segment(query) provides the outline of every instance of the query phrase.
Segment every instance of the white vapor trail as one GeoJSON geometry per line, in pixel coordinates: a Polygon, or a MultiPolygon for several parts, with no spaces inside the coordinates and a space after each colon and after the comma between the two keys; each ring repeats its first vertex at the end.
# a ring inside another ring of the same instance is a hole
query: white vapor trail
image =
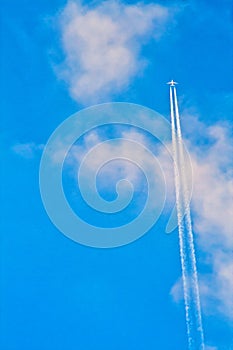
{"type": "Polygon", "coordinates": [[[176,201],[178,224],[180,251],[184,295],[187,331],[189,350],[204,350],[204,339],[202,323],[200,301],[196,263],[195,251],[194,247],[192,227],[187,183],[185,171],[185,162],[183,145],[179,113],[175,86],[170,86],[170,103],[171,113],[172,139],[174,162],[175,183],[176,195],[176,201]]]}

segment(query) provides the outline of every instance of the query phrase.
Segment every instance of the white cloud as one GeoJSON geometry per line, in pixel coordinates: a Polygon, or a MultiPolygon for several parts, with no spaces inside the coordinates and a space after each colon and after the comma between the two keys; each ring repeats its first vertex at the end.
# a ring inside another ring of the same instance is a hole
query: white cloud
{"type": "MultiPolygon", "coordinates": [[[[78,166],[82,160],[82,159],[89,151],[94,153],[89,157],[88,166],[90,173],[98,171],[99,165],[106,163],[107,160],[111,161],[110,166],[105,166],[102,173],[101,187],[103,187],[107,190],[110,182],[114,182],[114,179],[120,178],[127,179],[137,185],[141,179],[141,174],[139,169],[133,162],[129,161],[133,159],[139,164],[144,164],[144,168],[151,168],[151,159],[146,152],[145,148],[151,149],[147,139],[142,133],[131,130],[127,132],[125,131],[121,133],[121,138],[117,143],[103,143],[97,152],[93,147],[103,142],[97,131],[93,131],[85,135],[83,145],[74,145],[71,150],[68,156],[68,164],[72,166],[78,166]],[[135,152],[135,144],[126,141],[128,140],[132,140],[145,147],[137,148],[137,152],[135,152]],[[128,158],[130,160],[117,160],[116,156],[116,151],[119,158],[128,158]]],[[[55,161],[56,159],[56,153],[55,155],[55,161]]]]}
{"type": "Polygon", "coordinates": [[[216,240],[216,233],[219,238],[220,244],[223,244],[222,239],[226,243],[233,244],[232,230],[233,226],[232,215],[232,197],[233,193],[231,168],[230,164],[233,151],[231,140],[227,134],[227,129],[219,126],[209,128],[208,132],[213,144],[212,146],[201,155],[193,156],[193,168],[195,176],[195,183],[193,201],[194,210],[198,213],[199,219],[196,223],[196,228],[200,235],[200,241],[205,245],[210,245],[218,243],[216,240]],[[221,231],[221,235],[219,236],[219,231],[221,231]]]}
{"type": "Polygon", "coordinates": [[[11,148],[13,152],[22,157],[25,158],[29,159],[30,158],[34,158],[35,155],[43,150],[44,146],[43,144],[37,144],[33,142],[29,142],[31,143],[18,143],[16,144],[11,148]]]}
{"type": "MultiPolygon", "coordinates": [[[[233,190],[232,161],[233,147],[229,130],[229,126],[218,124],[209,127],[192,117],[195,122],[188,125],[193,125],[195,130],[193,141],[187,140],[188,148],[191,153],[192,161],[194,186],[192,200],[192,209],[195,239],[197,249],[203,252],[205,257],[199,263],[200,271],[204,266],[208,267],[209,274],[201,273],[199,277],[200,283],[200,288],[203,310],[207,314],[222,314],[229,318],[233,319],[233,301],[232,297],[233,293],[233,265],[232,261],[233,247],[233,190]],[[200,144],[200,139],[206,140],[203,144],[200,144]],[[198,136],[198,140],[194,138],[198,136]]],[[[182,296],[182,285],[179,279],[171,290],[171,295],[175,301],[179,301],[182,296]]],[[[199,253],[199,257],[204,256],[199,253]]]]}
{"type": "Polygon", "coordinates": [[[194,223],[194,227],[197,237],[197,242],[199,246],[206,254],[206,264],[212,266],[212,273],[207,275],[204,274],[200,276],[203,301],[203,306],[207,313],[215,313],[220,311],[229,318],[233,318],[233,301],[232,297],[233,293],[233,265],[232,261],[233,243],[233,192],[232,161],[233,147],[229,133],[228,128],[220,125],[208,127],[206,131],[212,143],[212,145],[204,152],[193,156],[193,165],[195,177],[193,197],[194,223]]]}
{"type": "MultiPolygon", "coordinates": [[[[192,212],[195,242],[198,253],[198,265],[202,306],[205,314],[222,314],[229,318],[233,318],[233,277],[233,265],[232,261],[233,247],[233,219],[232,215],[233,209],[232,157],[233,147],[228,126],[219,124],[209,127],[197,120],[192,126],[200,125],[193,134],[199,139],[186,140],[192,159],[194,187],[192,202],[192,212]],[[204,144],[200,143],[200,139],[205,140],[204,144]],[[206,266],[209,273],[206,273],[206,266]]],[[[134,183],[141,180],[140,173],[137,168],[129,162],[116,163],[112,162],[111,166],[105,168],[101,175],[102,185],[108,188],[108,184],[118,178],[127,178],[134,183]]],[[[74,145],[67,160],[72,164],[79,163],[87,151],[104,140],[98,131],[92,131],[85,136],[82,145],[74,145]]],[[[172,161],[163,147],[156,152],[164,173],[167,183],[167,198],[174,206],[174,189],[172,161]]],[[[131,129],[127,132],[122,132],[122,140],[118,145],[119,155],[125,152],[135,158],[135,150],[132,145],[122,142],[126,139],[134,140],[145,145],[148,149],[157,148],[144,135],[131,129]]],[[[91,172],[100,163],[112,158],[114,145],[106,144],[99,153],[96,153],[89,164],[91,172]]],[[[24,157],[30,158],[44,146],[32,143],[14,145],[13,151],[24,157]]],[[[177,303],[182,297],[182,284],[180,278],[170,291],[173,298],[177,303]]],[[[136,156],[139,161],[143,161],[147,170],[150,166],[151,160],[142,148],[136,156]]],[[[64,146],[61,142],[58,146],[53,161],[60,162],[64,154],[64,146]]]]}
{"type": "Polygon", "coordinates": [[[69,87],[70,93],[74,99],[83,104],[95,103],[105,101],[115,94],[128,87],[132,78],[137,74],[141,73],[146,64],[145,58],[140,57],[140,51],[143,44],[152,36],[157,41],[163,33],[171,11],[167,8],[161,5],[140,3],[132,5],[127,5],[118,1],[104,1],[94,7],[83,6],[81,1],[69,1],[63,10],[59,17],[62,46],[65,55],[65,59],[63,63],[57,70],[58,75],[66,81],[69,87]]]}
{"type": "Polygon", "coordinates": [[[170,292],[170,294],[175,302],[178,303],[182,300],[183,300],[183,289],[182,280],[180,277],[175,284],[173,286],[170,292]]]}

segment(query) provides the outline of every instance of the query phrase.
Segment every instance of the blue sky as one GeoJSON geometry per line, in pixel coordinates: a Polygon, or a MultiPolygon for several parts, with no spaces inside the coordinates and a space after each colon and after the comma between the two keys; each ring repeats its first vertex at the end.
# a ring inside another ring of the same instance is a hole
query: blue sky
{"type": "MultiPolygon", "coordinates": [[[[80,245],[61,234],[52,223],[44,210],[39,191],[39,168],[42,151],[48,139],[57,126],[72,114],[96,103],[120,101],[134,103],[154,109],[169,119],[169,94],[166,82],[173,78],[179,82],[178,91],[183,130],[191,157],[194,174],[194,189],[192,207],[205,337],[208,350],[224,350],[232,348],[232,229],[231,208],[232,174],[231,170],[232,138],[230,134],[232,121],[232,22],[230,1],[201,1],[115,2],[85,1],[79,3],[63,1],[1,1],[1,140],[3,164],[1,171],[2,180],[1,293],[0,345],[3,350],[43,350],[142,349],[187,349],[184,307],[180,285],[181,272],[177,231],[170,235],[164,234],[172,201],[173,184],[165,156],[148,134],[133,128],[107,129],[97,130],[78,143],[84,152],[100,141],[127,133],[149,147],[166,167],[168,194],[168,206],[152,229],[140,239],[123,247],[108,249],[97,249],[80,245]]],[[[80,196],[69,168],[64,175],[64,185],[68,198],[79,208],[73,194],[80,196]]],[[[144,188],[145,182],[136,183],[135,202],[129,208],[128,219],[138,213],[138,203],[145,201],[144,191],[140,197],[140,185],[144,188]]],[[[118,173],[112,177],[114,182],[105,187],[108,170],[102,173],[103,182],[99,182],[100,191],[106,199],[111,198],[118,173]]],[[[83,215],[93,221],[93,216],[81,205],[83,215]]],[[[95,224],[105,225],[104,218],[97,214],[95,224]]],[[[135,169],[129,167],[127,177],[131,176],[135,169]]]]}

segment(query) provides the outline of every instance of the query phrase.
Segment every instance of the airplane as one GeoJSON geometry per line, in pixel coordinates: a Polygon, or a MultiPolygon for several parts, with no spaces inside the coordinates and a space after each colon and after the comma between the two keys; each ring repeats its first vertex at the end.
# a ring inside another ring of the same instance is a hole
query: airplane
{"type": "Polygon", "coordinates": [[[171,81],[166,84],[169,84],[171,86],[175,86],[175,84],[179,84],[173,80],[171,80],[171,81]]]}

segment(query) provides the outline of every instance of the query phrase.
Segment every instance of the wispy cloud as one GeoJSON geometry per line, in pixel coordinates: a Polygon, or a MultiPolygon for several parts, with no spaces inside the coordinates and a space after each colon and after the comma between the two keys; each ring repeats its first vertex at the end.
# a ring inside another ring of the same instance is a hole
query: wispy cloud
{"type": "MultiPolygon", "coordinates": [[[[232,301],[233,289],[233,282],[232,278],[233,272],[232,256],[233,246],[233,239],[232,235],[233,225],[233,220],[232,216],[233,208],[233,191],[232,160],[233,148],[228,126],[219,124],[209,127],[192,117],[193,125],[195,129],[195,135],[192,141],[187,140],[188,146],[191,153],[194,182],[194,186],[192,200],[192,212],[194,220],[194,230],[198,249],[205,253],[200,266],[206,266],[210,272],[206,275],[204,272],[200,274],[200,284],[203,309],[206,314],[216,314],[220,313],[232,319],[233,299],[232,301]],[[200,145],[200,139],[206,140],[200,145]]],[[[182,297],[182,285],[179,279],[170,292],[176,302],[182,297]]]]}
{"type": "MultiPolygon", "coordinates": [[[[117,143],[103,143],[97,152],[93,147],[100,144],[103,140],[97,131],[92,131],[85,136],[83,142],[82,146],[78,145],[74,145],[71,149],[68,155],[67,164],[71,167],[78,167],[82,161],[84,156],[89,152],[94,152],[89,157],[87,169],[89,174],[100,171],[99,166],[106,164],[101,171],[101,177],[99,182],[99,186],[106,191],[112,191],[109,187],[109,183],[114,183],[114,179],[120,179],[118,178],[126,179],[135,184],[140,185],[141,177],[141,172],[135,162],[138,164],[144,164],[145,168],[150,168],[154,171],[152,167],[151,159],[146,152],[146,148],[150,149],[150,145],[146,137],[141,133],[134,130],[129,130],[128,132],[123,131],[120,138],[117,143]],[[135,151],[135,144],[126,141],[133,141],[143,146],[138,148],[136,153],[135,151]],[[109,160],[110,161],[109,166],[105,163],[109,160]],[[116,151],[118,156],[116,159],[116,151]]],[[[53,162],[54,160],[56,163],[57,155],[59,156],[60,150],[57,154],[53,155],[53,162]]]]}
{"type": "MultiPolygon", "coordinates": [[[[187,138],[186,141],[192,160],[194,189],[192,199],[192,212],[196,245],[199,252],[198,256],[200,285],[203,310],[206,314],[221,314],[232,319],[233,302],[232,298],[233,290],[233,265],[232,261],[233,241],[232,233],[233,225],[233,185],[232,162],[233,147],[228,125],[219,123],[208,127],[193,116],[186,115],[185,118],[191,120],[189,125],[193,125],[196,133],[190,133],[191,137],[187,138]],[[205,142],[200,142],[201,138],[205,142]]],[[[167,200],[174,206],[174,188],[172,159],[164,148],[155,144],[143,134],[132,129],[126,132],[124,128],[121,134],[122,139],[117,145],[119,154],[127,153],[130,160],[130,153],[135,160],[135,149],[132,144],[123,142],[127,139],[136,141],[152,151],[154,150],[163,170],[167,185],[167,200]]],[[[106,166],[101,173],[100,189],[111,192],[112,188],[109,184],[120,178],[125,178],[138,185],[142,179],[140,171],[128,160],[121,163],[112,161],[111,166],[106,166]]],[[[106,135],[99,134],[97,129],[88,133],[84,138],[81,144],[74,144],[67,156],[67,165],[77,169],[85,154],[98,144],[106,139],[106,135]]],[[[97,170],[96,166],[111,158],[115,147],[111,143],[107,143],[101,148],[101,152],[95,152],[88,165],[90,173],[97,170]]],[[[22,157],[31,158],[38,152],[42,150],[43,146],[32,143],[16,144],[12,147],[13,151],[22,157]]],[[[145,168],[154,171],[150,158],[142,146],[141,151],[137,150],[136,159],[145,164],[145,168]]],[[[170,292],[175,302],[179,302],[183,296],[181,279],[179,279],[170,292]]],[[[59,162],[64,158],[64,144],[58,141],[57,150],[52,156],[52,161],[59,162]]]]}
{"type": "Polygon", "coordinates": [[[33,142],[28,142],[30,143],[18,143],[12,146],[11,148],[13,152],[21,157],[28,159],[33,158],[39,151],[39,153],[43,150],[44,146],[43,144],[37,144],[33,142]]]}
{"type": "Polygon", "coordinates": [[[104,1],[94,7],[89,8],[87,5],[83,5],[81,1],[69,1],[59,16],[59,22],[61,34],[61,40],[65,58],[64,63],[57,68],[58,76],[67,82],[71,96],[80,103],[85,104],[101,102],[105,101],[123,89],[127,88],[134,76],[141,73],[146,65],[146,60],[140,54],[142,46],[147,42],[148,38],[153,38],[157,41],[164,32],[166,24],[171,14],[171,10],[161,5],[140,3],[132,5],[127,5],[119,1],[104,1]]]}
{"type": "Polygon", "coordinates": [[[206,263],[212,265],[212,271],[211,275],[201,275],[201,285],[204,305],[206,312],[211,313],[220,312],[232,319],[233,302],[232,298],[233,292],[233,265],[232,261],[233,241],[232,233],[233,227],[233,219],[232,215],[233,209],[233,192],[232,161],[233,147],[229,133],[229,128],[220,125],[216,125],[205,129],[211,141],[211,146],[203,152],[193,157],[193,165],[195,177],[193,201],[193,207],[195,215],[194,228],[198,237],[198,243],[200,248],[206,252],[206,263]],[[211,300],[215,300],[214,308],[211,300]]]}

